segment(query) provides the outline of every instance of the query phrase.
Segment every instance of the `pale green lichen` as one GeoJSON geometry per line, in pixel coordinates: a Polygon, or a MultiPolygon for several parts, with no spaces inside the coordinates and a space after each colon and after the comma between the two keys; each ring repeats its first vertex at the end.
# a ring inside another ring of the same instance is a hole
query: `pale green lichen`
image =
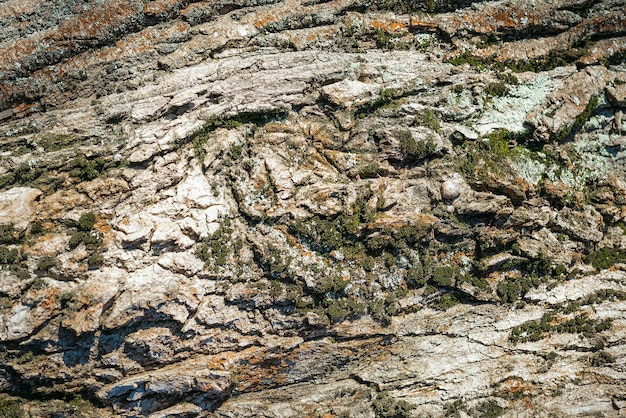
{"type": "Polygon", "coordinates": [[[520,152],[520,155],[511,162],[511,166],[524,181],[530,184],[536,185],[540,183],[546,171],[547,165],[543,162],[535,158],[531,158],[528,151],[520,152]]]}
{"type": "Polygon", "coordinates": [[[503,96],[490,98],[484,102],[484,114],[475,122],[475,128],[483,135],[495,129],[504,128],[512,132],[521,132],[525,131],[524,123],[528,114],[545,99],[552,89],[552,82],[548,77],[538,76],[533,79],[525,83],[510,87],[509,92],[503,96]]]}
{"type": "Polygon", "coordinates": [[[581,176],[575,176],[572,172],[568,170],[563,167],[554,164],[549,166],[549,167],[545,174],[548,179],[553,182],[560,182],[570,188],[580,189],[581,185],[581,176]]]}

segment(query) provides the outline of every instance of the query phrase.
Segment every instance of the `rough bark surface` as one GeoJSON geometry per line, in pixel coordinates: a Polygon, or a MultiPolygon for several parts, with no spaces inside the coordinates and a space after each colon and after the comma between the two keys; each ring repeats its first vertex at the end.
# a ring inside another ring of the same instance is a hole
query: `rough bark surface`
{"type": "Polygon", "coordinates": [[[533,0],[486,1],[234,0],[76,1],[0,0],[0,415],[10,417],[70,416],[241,417],[622,416],[626,411],[626,127],[622,116],[626,102],[626,3],[622,0],[537,2],[533,0]]]}

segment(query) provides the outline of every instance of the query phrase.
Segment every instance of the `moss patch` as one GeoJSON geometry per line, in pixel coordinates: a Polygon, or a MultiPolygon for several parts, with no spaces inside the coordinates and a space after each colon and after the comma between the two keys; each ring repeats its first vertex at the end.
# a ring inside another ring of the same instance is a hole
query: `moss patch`
{"type": "Polygon", "coordinates": [[[365,104],[361,106],[356,110],[354,114],[356,118],[361,119],[365,118],[367,116],[372,114],[378,110],[381,109],[391,108],[396,106],[395,99],[400,96],[400,93],[395,91],[394,89],[389,88],[387,89],[383,89],[381,90],[377,99],[370,103],[365,104]]]}
{"type": "Polygon", "coordinates": [[[558,132],[554,135],[554,139],[561,142],[569,138],[573,134],[574,134],[588,121],[591,116],[593,112],[598,106],[599,100],[597,96],[593,96],[589,101],[585,107],[582,113],[578,115],[575,119],[573,124],[569,126],[563,128],[558,132]]]}
{"type": "Polygon", "coordinates": [[[584,315],[577,315],[573,318],[562,322],[556,321],[552,312],[547,312],[540,320],[530,321],[523,324],[512,329],[509,339],[512,343],[534,341],[538,341],[546,337],[552,333],[574,333],[581,334],[589,338],[593,337],[596,333],[609,330],[613,322],[609,319],[601,320],[590,319],[584,315]]]}
{"type": "Polygon", "coordinates": [[[0,399],[0,418],[23,418],[27,416],[22,406],[23,402],[19,399],[6,396],[7,395],[3,395],[0,399]]]}
{"type": "Polygon", "coordinates": [[[626,263],[626,251],[624,250],[605,247],[597,250],[592,251],[587,257],[587,259],[596,269],[601,270],[609,268],[615,264],[620,263],[626,263]]]}
{"type": "Polygon", "coordinates": [[[15,229],[14,224],[11,223],[9,224],[0,225],[0,244],[17,244],[22,240],[22,235],[18,233],[15,229]]]}
{"type": "Polygon", "coordinates": [[[80,142],[81,138],[74,136],[76,135],[58,134],[48,133],[41,138],[38,143],[47,152],[52,152],[67,148],[79,142],[80,142]]]}
{"type": "Polygon", "coordinates": [[[372,404],[377,417],[388,418],[402,418],[411,416],[411,412],[414,408],[414,406],[405,401],[395,399],[384,392],[379,392],[376,396],[372,404]]]}
{"type": "Polygon", "coordinates": [[[205,266],[215,268],[226,265],[229,257],[232,251],[239,252],[243,245],[241,240],[233,240],[232,235],[234,231],[229,220],[224,220],[218,229],[210,236],[206,238],[197,246],[196,253],[199,258],[205,262],[205,266]]]}
{"type": "Polygon", "coordinates": [[[415,116],[411,124],[414,126],[425,126],[434,131],[440,133],[442,132],[441,127],[441,117],[438,112],[437,112],[427,108],[415,116]]]}
{"type": "MultiPolygon", "coordinates": [[[[250,125],[256,128],[264,125],[271,121],[279,120],[286,117],[286,112],[278,110],[273,110],[266,112],[244,112],[233,116],[225,117],[218,117],[207,120],[202,128],[195,132],[189,139],[192,142],[195,154],[199,161],[202,161],[206,155],[206,151],[203,146],[209,141],[213,132],[219,128],[226,128],[231,129],[239,127],[243,125],[250,125]]],[[[232,151],[234,156],[238,153],[236,149],[232,151]]]]}

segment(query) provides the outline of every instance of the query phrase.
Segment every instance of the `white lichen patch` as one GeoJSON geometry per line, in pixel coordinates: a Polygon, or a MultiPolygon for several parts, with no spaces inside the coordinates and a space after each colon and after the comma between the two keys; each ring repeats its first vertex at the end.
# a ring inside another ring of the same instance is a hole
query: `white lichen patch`
{"type": "Polygon", "coordinates": [[[625,155],[625,153],[619,146],[613,153],[609,151],[610,146],[612,143],[609,135],[599,133],[592,135],[580,135],[573,145],[576,152],[581,156],[581,160],[584,161],[585,165],[593,174],[599,178],[605,175],[610,171],[614,170],[614,160],[625,155]]]}
{"type": "Polygon", "coordinates": [[[528,114],[544,101],[545,99],[552,90],[552,82],[548,77],[542,76],[538,76],[533,79],[517,86],[512,86],[508,94],[501,97],[495,97],[485,103],[484,113],[474,125],[475,129],[479,131],[481,135],[485,135],[495,129],[503,128],[513,132],[520,132],[525,131],[524,122],[528,114]]]}
{"type": "Polygon", "coordinates": [[[547,166],[544,162],[530,156],[528,151],[526,151],[513,160],[511,164],[512,167],[523,180],[527,183],[535,185],[539,184],[546,172],[547,166]]]}
{"type": "Polygon", "coordinates": [[[583,176],[579,175],[580,174],[575,175],[569,170],[555,164],[551,164],[546,172],[546,176],[550,181],[555,182],[560,182],[570,188],[579,189],[584,185],[584,181],[583,176]]]}

